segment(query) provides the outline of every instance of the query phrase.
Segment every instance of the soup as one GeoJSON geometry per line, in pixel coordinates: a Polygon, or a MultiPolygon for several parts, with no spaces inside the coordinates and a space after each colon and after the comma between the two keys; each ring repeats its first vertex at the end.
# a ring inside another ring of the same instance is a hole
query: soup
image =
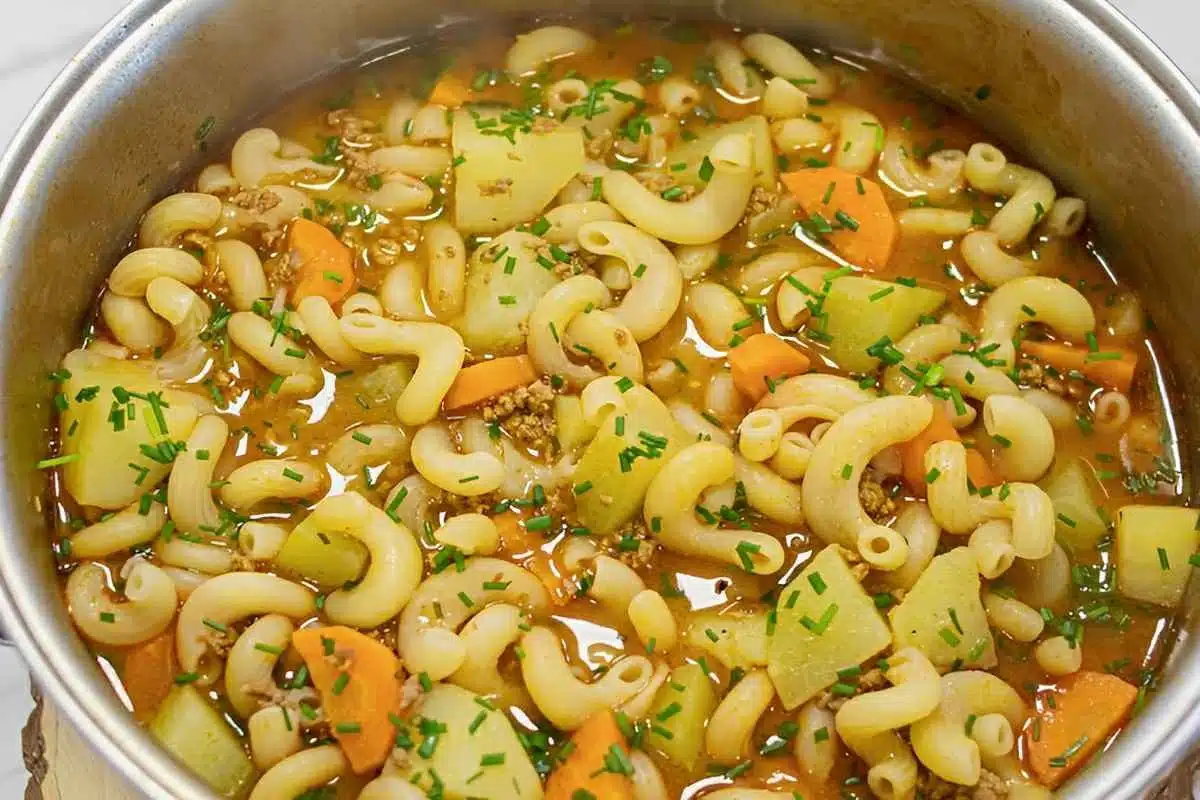
{"type": "Polygon", "coordinates": [[[195,134],[212,164],[145,213],[134,248],[113,268],[84,341],[51,376],[59,423],[46,460],[64,593],[72,618],[133,713],[160,742],[222,796],[262,798],[625,798],[1044,797],[1102,751],[1147,700],[1198,549],[1197,512],[1176,503],[1180,483],[1151,331],[1136,295],[1117,284],[1085,226],[1086,205],[993,145],[968,121],[865,66],[759,33],[646,21],[501,33],[398,54],[297,98],[223,151],[209,148],[210,119],[195,134]]]}

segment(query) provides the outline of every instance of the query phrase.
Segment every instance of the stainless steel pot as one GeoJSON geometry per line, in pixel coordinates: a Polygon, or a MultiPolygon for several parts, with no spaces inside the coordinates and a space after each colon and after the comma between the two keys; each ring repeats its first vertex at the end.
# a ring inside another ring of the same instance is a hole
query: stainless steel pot
{"type": "MultiPolygon", "coordinates": [[[[1200,94],[1139,31],[1101,0],[614,0],[563,2],[527,0],[352,0],[294,5],[261,0],[138,0],[115,19],[76,57],[39,104],[0,165],[0,409],[0,615],[46,693],[110,762],[150,797],[207,798],[206,789],[152,744],[124,709],[68,623],[53,576],[45,512],[39,500],[46,486],[32,466],[42,456],[50,413],[46,375],[77,338],[97,288],[130,238],[140,213],[202,159],[193,134],[206,117],[215,117],[214,139],[237,132],[293,88],[344,65],[475,17],[572,10],[724,19],[797,37],[891,65],[973,115],[1090,204],[1118,272],[1141,291],[1169,349],[1185,470],[1195,463],[1200,441],[1200,331],[1193,321],[1200,306],[1200,94]],[[992,86],[989,100],[977,101],[975,90],[992,86]]],[[[1070,798],[1133,798],[1155,785],[1200,736],[1200,647],[1193,646],[1200,591],[1193,591],[1159,692],[1116,745],[1062,792],[1070,798]]]]}

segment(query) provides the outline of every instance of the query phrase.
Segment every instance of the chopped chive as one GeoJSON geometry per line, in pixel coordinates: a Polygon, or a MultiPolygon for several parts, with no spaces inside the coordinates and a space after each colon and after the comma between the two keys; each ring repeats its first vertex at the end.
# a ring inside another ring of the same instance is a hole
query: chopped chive
{"type": "Polygon", "coordinates": [[[36,469],[47,469],[75,462],[80,458],[80,454],[74,453],[41,460],[36,463],[36,469]]]}

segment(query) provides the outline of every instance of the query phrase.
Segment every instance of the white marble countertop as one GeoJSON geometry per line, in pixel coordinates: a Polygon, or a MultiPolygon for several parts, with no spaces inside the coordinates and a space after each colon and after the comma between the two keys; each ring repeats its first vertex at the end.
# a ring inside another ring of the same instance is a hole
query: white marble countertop
{"type": "MultiPolygon", "coordinates": [[[[68,59],[124,4],[126,0],[59,0],[50,6],[37,3],[14,3],[5,9],[5,23],[0,28],[0,147],[5,145],[27,112],[68,59]]],[[[20,730],[33,707],[30,699],[27,674],[18,656],[11,650],[0,647],[0,798],[23,797],[28,777],[21,759],[20,730]]],[[[1194,46],[1194,31],[1200,20],[1200,5],[1189,0],[1111,0],[1158,43],[1195,82],[1200,83],[1200,50],[1194,46]]]]}

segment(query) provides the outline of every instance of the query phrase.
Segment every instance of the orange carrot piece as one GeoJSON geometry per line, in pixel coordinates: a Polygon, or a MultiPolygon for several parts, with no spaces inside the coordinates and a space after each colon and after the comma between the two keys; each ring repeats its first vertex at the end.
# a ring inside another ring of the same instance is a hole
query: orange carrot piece
{"type": "Polygon", "coordinates": [[[1022,341],[1021,348],[1023,352],[1064,373],[1074,370],[1083,374],[1087,379],[1111,389],[1125,393],[1129,392],[1138,363],[1137,353],[1126,349],[1113,347],[1102,348],[1095,354],[1086,349],[1055,342],[1022,341]]]}
{"type": "Polygon", "coordinates": [[[835,229],[825,235],[832,247],[848,261],[867,270],[878,270],[885,267],[893,251],[899,228],[878,183],[835,167],[823,167],[781,174],[783,183],[811,219],[818,216],[835,229]]]}
{"type": "Polygon", "coordinates": [[[810,361],[806,355],[784,340],[771,334],[762,333],[753,335],[732,349],[728,355],[734,384],[740,392],[755,403],[774,388],[776,382],[805,373],[809,369],[810,361]]]}
{"type": "MultiPolygon", "coordinates": [[[[960,437],[943,409],[935,405],[932,419],[928,427],[922,433],[910,440],[899,445],[904,479],[915,496],[924,497],[926,493],[926,471],[924,465],[925,454],[932,445],[941,441],[960,441],[960,437]]],[[[977,488],[996,485],[1000,482],[983,455],[974,449],[966,449],[966,464],[969,478],[977,488]]]]}
{"type": "Polygon", "coordinates": [[[480,99],[472,96],[472,90],[468,79],[454,70],[450,70],[443,73],[434,87],[429,97],[428,102],[433,105],[439,105],[449,109],[459,108],[471,99],[480,99]]]}
{"type": "Polygon", "coordinates": [[[126,652],[121,677],[134,711],[135,718],[143,722],[151,719],[174,685],[174,679],[178,671],[176,664],[173,627],[156,637],[129,648],[126,652]]]}
{"type": "Polygon", "coordinates": [[[508,512],[490,517],[498,528],[499,548],[502,553],[510,557],[517,557],[522,566],[535,574],[549,593],[554,604],[561,607],[574,599],[575,593],[556,568],[553,558],[541,549],[547,541],[541,534],[528,532],[522,524],[524,517],[508,512]]]}
{"type": "Polygon", "coordinates": [[[1112,674],[1081,671],[1062,680],[1053,695],[1055,705],[1041,704],[1032,724],[1025,731],[1030,768],[1042,784],[1054,788],[1073,775],[1125,720],[1137,699],[1138,688],[1112,674]]]}
{"type": "Polygon", "coordinates": [[[314,686],[320,694],[324,713],[331,724],[333,733],[356,774],[370,772],[382,765],[391,751],[395,737],[395,730],[389,715],[400,710],[402,682],[400,662],[396,655],[385,645],[351,628],[339,626],[297,630],[292,637],[292,644],[304,659],[314,686]]]}
{"type": "Polygon", "coordinates": [[[606,800],[633,800],[633,781],[626,775],[606,769],[606,759],[617,757],[615,750],[627,757],[628,751],[624,738],[611,711],[603,710],[593,715],[573,735],[571,741],[574,745],[566,759],[550,776],[546,785],[545,800],[572,800],[576,797],[589,796],[606,800]],[[590,794],[584,795],[581,790],[590,794]]]}
{"type": "Polygon", "coordinates": [[[538,378],[538,373],[528,355],[519,355],[492,359],[476,363],[461,370],[443,400],[443,409],[448,412],[468,407],[511,390],[535,382],[538,378]]]}
{"type": "Polygon", "coordinates": [[[356,282],[352,252],[325,227],[315,222],[302,218],[297,218],[289,225],[288,250],[292,263],[297,265],[296,280],[292,293],[293,305],[308,296],[323,296],[331,305],[341,301],[355,290],[356,282]]]}

